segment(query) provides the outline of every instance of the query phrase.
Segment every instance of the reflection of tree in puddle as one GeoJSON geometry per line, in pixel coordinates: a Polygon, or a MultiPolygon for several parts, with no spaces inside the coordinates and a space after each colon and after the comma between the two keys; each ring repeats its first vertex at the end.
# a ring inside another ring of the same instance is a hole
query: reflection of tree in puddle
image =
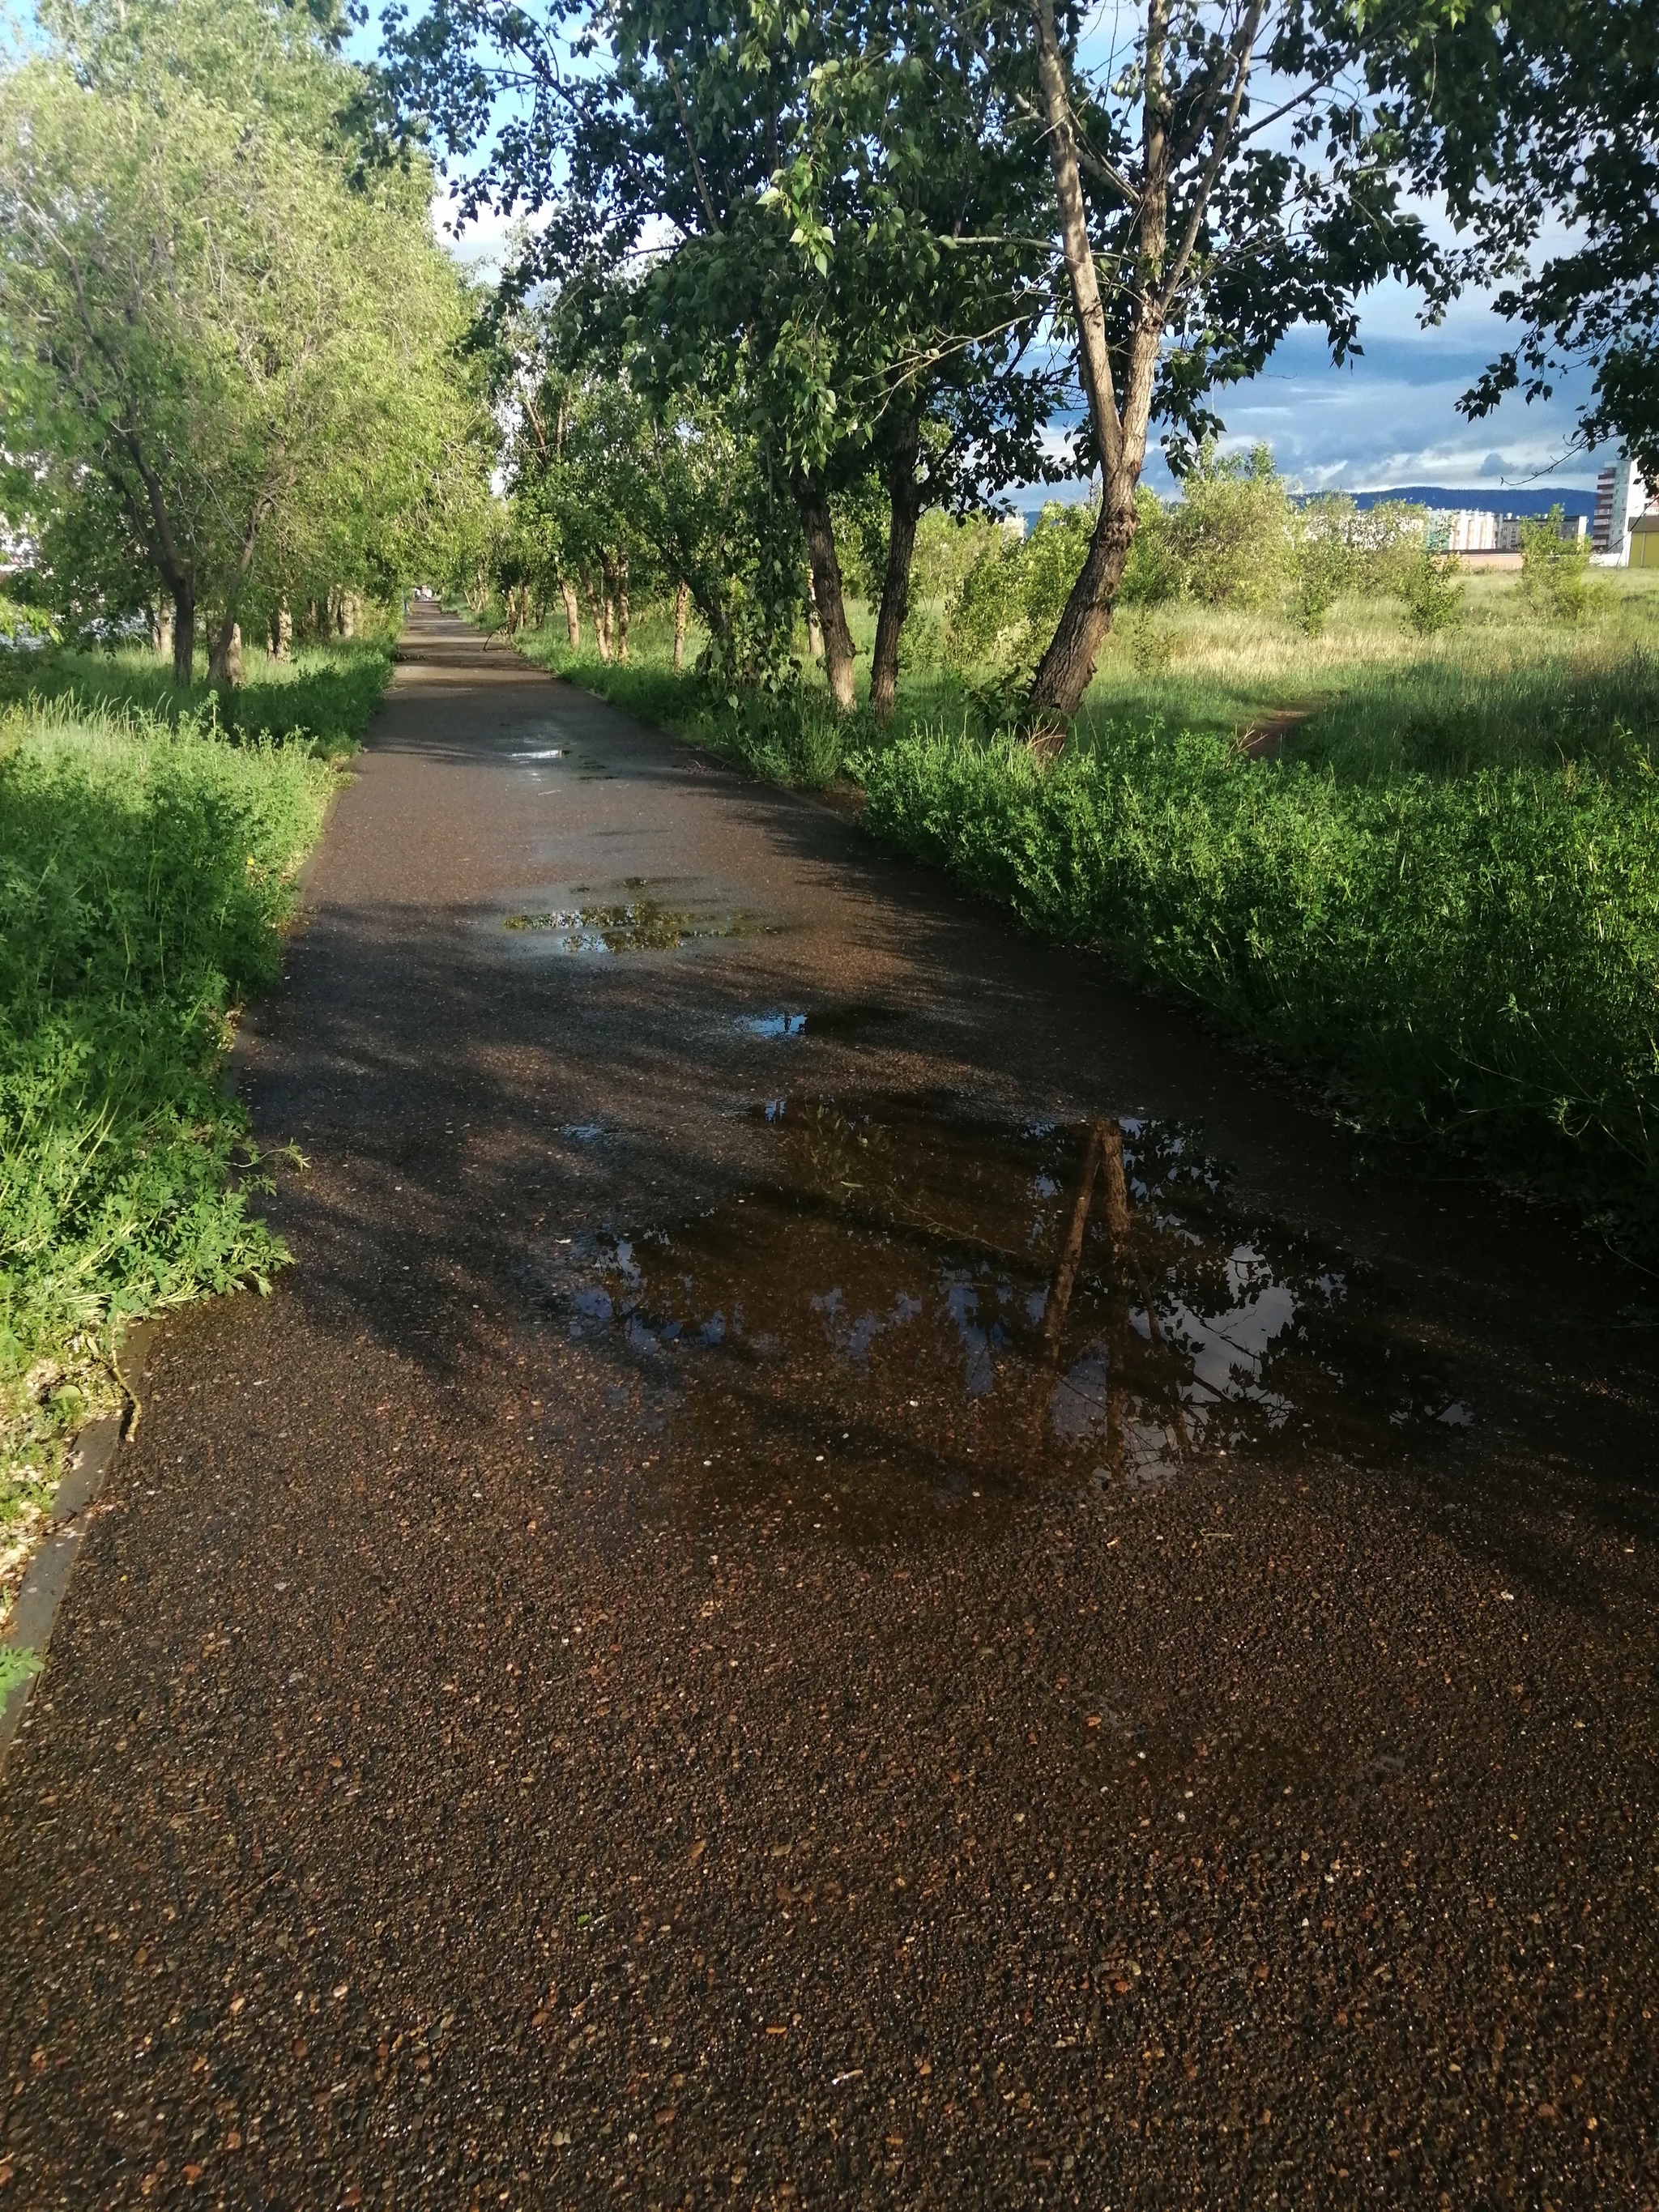
{"type": "Polygon", "coordinates": [[[563,1303],[572,1334],[625,1342],[648,1388],[672,1376],[696,1449],[721,1492],[779,1488],[815,1468],[843,1511],[866,1518],[879,1500],[992,1493],[1058,1468],[1136,1489],[1167,1483],[1192,1454],[1250,1446],[1279,1454],[1304,1442],[1352,1445],[1389,1431],[1388,1370],[1340,1273],[1267,1227],[1231,1216],[1216,1175],[1175,1129],[1144,1123],[989,1128],[918,1101],[818,1102],[788,1099],[765,1109],[772,1170],[759,1186],[683,1229],[576,1248],[563,1303]]]}

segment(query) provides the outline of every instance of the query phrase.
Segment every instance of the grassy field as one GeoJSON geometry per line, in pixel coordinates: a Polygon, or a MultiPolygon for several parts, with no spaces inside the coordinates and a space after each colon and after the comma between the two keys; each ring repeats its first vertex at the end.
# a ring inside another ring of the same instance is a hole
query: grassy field
{"type": "Polygon", "coordinates": [[[141,713],[165,722],[198,721],[237,741],[262,736],[277,743],[299,738],[313,754],[330,758],[352,751],[389,676],[396,628],[387,620],[362,640],[298,646],[291,660],[277,663],[256,645],[245,648],[245,682],[233,692],[220,691],[202,678],[185,691],[173,686],[170,666],[146,648],[134,646],[107,653],[64,649],[46,654],[0,653],[0,705],[72,699],[87,710],[141,713]]]}
{"type": "MultiPolygon", "coordinates": [[[[1123,616],[1105,648],[1073,744],[1097,747],[1151,726],[1237,738],[1272,732],[1286,757],[1319,764],[1349,782],[1413,773],[1462,775],[1483,766],[1622,762],[1659,734],[1659,573],[1607,572],[1598,576],[1593,616],[1579,628],[1541,622],[1523,599],[1514,574],[1472,573],[1467,578],[1464,624],[1433,641],[1413,635],[1392,601],[1341,600],[1316,639],[1276,612],[1238,612],[1190,604],[1123,616]]],[[[671,670],[671,624],[659,611],[648,611],[635,624],[629,665],[604,664],[591,648],[573,656],[556,622],[518,640],[527,657],[602,691],[638,713],[740,755],[771,741],[779,756],[798,756],[797,781],[826,781],[839,769],[836,744],[826,736],[804,747],[757,703],[738,714],[671,670]]],[[[840,733],[840,746],[862,754],[921,731],[954,729],[988,738],[985,699],[995,691],[994,670],[984,665],[904,673],[895,719],[884,732],[862,722],[840,733]]],[[[875,623],[870,610],[856,601],[850,611],[855,641],[866,665],[875,623]]],[[[806,723],[816,726],[825,696],[815,670],[806,671],[806,723]]],[[[686,652],[689,670],[701,644],[694,628],[686,652]]],[[[942,610],[923,610],[936,631],[942,610]]]]}
{"type": "Polygon", "coordinates": [[[996,732],[994,671],[934,669],[905,678],[893,723],[832,725],[811,673],[799,705],[732,708],[666,665],[665,632],[645,624],[629,667],[573,658],[549,631],[523,642],[531,655],[760,773],[811,787],[847,772],[865,787],[868,830],[1007,902],[1030,927],[1061,939],[1103,942],[1134,972],[1195,1000],[1333,1079],[1348,1112],[1376,1127],[1433,1133],[1510,1177],[1563,1197],[1633,1250],[1659,1255],[1659,599],[1645,576],[1598,577],[1589,619],[1573,627],[1540,618],[1510,574],[1468,577],[1464,623],[1434,640],[1419,638],[1388,599],[1341,601],[1316,639],[1277,614],[1177,606],[1127,617],[1108,647],[1073,741],[1053,765],[996,732]],[[1252,733],[1270,738],[1272,757],[1248,755],[1252,733]]]}
{"type": "Polygon", "coordinates": [[[319,833],[338,769],[379,696],[391,664],[385,642],[319,649],[283,668],[250,654],[247,686],[228,704],[203,691],[180,697],[149,653],[21,659],[0,674],[0,1609],[59,1475],[64,1443],[89,1410],[119,1398],[114,1368],[122,1328],[133,1316],[269,1276],[284,1255],[247,1206],[260,1176],[240,1111],[217,1080],[238,1005],[275,977],[298,865],[319,833]]]}

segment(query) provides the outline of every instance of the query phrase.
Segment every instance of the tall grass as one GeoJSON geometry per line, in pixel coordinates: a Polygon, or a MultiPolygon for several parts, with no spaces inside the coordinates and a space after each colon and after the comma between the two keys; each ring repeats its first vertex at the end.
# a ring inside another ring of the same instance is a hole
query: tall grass
{"type": "MultiPolygon", "coordinates": [[[[1571,757],[1615,766],[1636,750],[1659,753],[1659,593],[1644,575],[1615,573],[1600,579],[1593,617],[1579,627],[1538,619],[1511,574],[1475,574],[1468,578],[1468,621],[1458,632],[1428,641],[1413,635],[1391,600],[1340,600],[1316,638],[1271,609],[1244,611],[1182,602],[1155,611],[1128,610],[1109,640],[1078,724],[1076,745],[1113,747],[1121,736],[1154,726],[1238,738],[1273,729],[1290,752],[1356,781],[1401,774],[1465,775],[1483,765],[1558,764],[1571,757]]],[[[835,734],[819,672],[804,665],[799,699],[811,736],[803,744],[775,704],[734,706],[707,693],[690,671],[701,641],[689,641],[687,675],[677,679],[669,664],[670,624],[650,610],[635,626],[629,664],[604,664],[591,649],[572,655],[559,624],[519,639],[520,649],[534,660],[777,781],[813,783],[836,774],[835,734]]],[[[928,666],[903,672],[894,721],[879,731],[861,717],[840,732],[843,749],[864,753],[927,729],[956,726],[988,738],[1002,691],[990,663],[976,667],[928,666]]],[[[874,626],[869,609],[854,602],[850,617],[856,647],[866,656],[874,626]]]]}
{"type": "Polygon", "coordinates": [[[1615,774],[1638,769],[1659,743],[1659,653],[1640,645],[1620,651],[1596,642],[1533,659],[1490,653],[1480,659],[1465,653],[1426,658],[1400,668],[1361,671],[1340,699],[1310,717],[1295,732],[1291,749],[1298,758],[1328,768],[1344,781],[1369,781],[1419,774],[1446,779],[1464,778],[1490,766],[1559,766],[1576,761],[1615,774]]]}
{"type": "MultiPolygon", "coordinates": [[[[248,1208],[245,1116],[216,1079],[234,1007],[275,977],[298,863],[319,833],[335,772],[292,719],[270,737],[230,738],[215,713],[158,692],[158,708],[121,700],[122,662],[100,658],[106,690],[102,702],[67,693],[0,707],[0,1553],[37,1511],[56,1473],[63,1437],[110,1383],[110,1364],[125,1319],[244,1282],[265,1280],[284,1255],[248,1208]]],[[[361,726],[386,674],[386,655],[368,651],[282,678],[285,692],[335,703],[325,744],[338,750],[361,726]]],[[[27,671],[35,694],[80,667],[27,671]]]]}

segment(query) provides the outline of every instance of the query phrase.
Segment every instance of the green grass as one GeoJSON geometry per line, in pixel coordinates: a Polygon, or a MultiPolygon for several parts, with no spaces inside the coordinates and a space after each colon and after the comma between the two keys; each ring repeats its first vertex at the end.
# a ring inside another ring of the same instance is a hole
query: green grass
{"type": "Polygon", "coordinates": [[[1084,744],[1158,722],[1167,728],[1240,737],[1297,715],[1287,750],[1355,781],[1403,774],[1465,775],[1483,765],[1548,763],[1620,751],[1619,725],[1645,742],[1659,734],[1659,592],[1644,575],[1611,572],[1599,579],[1594,616],[1579,628],[1540,619],[1526,604],[1514,574],[1473,572],[1465,580],[1467,619],[1462,627],[1433,641],[1415,637],[1392,599],[1339,601],[1318,638],[1310,638],[1282,615],[1182,605],[1153,613],[1130,613],[1107,647],[1079,722],[1084,744]],[[1167,649],[1168,663],[1151,671],[1144,664],[1167,649]]]}
{"type": "Polygon", "coordinates": [[[61,656],[4,672],[0,703],[0,1605],[60,1469],[63,1442],[92,1408],[118,1401],[118,1340],[129,1320],[243,1283],[264,1283],[286,1255],[249,1206],[261,1177],[240,1109],[218,1079],[236,1007],[276,978],[299,864],[319,832],[341,756],[360,734],[391,665],[383,644],[330,648],[282,670],[258,669],[230,713],[173,693],[150,655],[61,656]]]}
{"type": "MultiPolygon", "coordinates": [[[[1097,748],[1152,726],[1241,738],[1267,726],[1281,730],[1285,752],[1358,782],[1404,775],[1463,775],[1486,765],[1558,765],[1567,758],[1612,766],[1659,746],[1659,578],[1615,571],[1598,577],[1593,618],[1577,629],[1539,619],[1524,602],[1513,574],[1473,573],[1466,579],[1467,620],[1461,629],[1432,641],[1414,637],[1392,600],[1340,601],[1316,639],[1273,611],[1242,613],[1182,603],[1152,613],[1128,612],[1108,641],[1079,722],[1075,745],[1097,748]]],[[[994,734],[986,714],[1000,691],[994,669],[934,667],[902,675],[894,720],[880,732],[862,717],[837,732],[823,715],[828,699],[817,669],[803,668],[804,738],[788,713],[752,702],[734,708],[670,667],[667,618],[651,609],[635,624],[629,664],[603,664],[591,645],[573,656],[558,621],[517,641],[528,658],[776,781],[821,784],[838,772],[836,742],[862,755],[925,730],[956,728],[984,738],[994,734]]],[[[874,626],[870,610],[854,602],[850,625],[866,666],[874,626]]],[[[688,640],[688,671],[701,641],[688,640]]]]}

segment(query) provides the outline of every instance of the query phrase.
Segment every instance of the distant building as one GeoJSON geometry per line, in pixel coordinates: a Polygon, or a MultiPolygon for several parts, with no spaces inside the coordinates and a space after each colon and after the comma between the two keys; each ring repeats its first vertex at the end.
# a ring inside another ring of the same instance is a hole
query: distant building
{"type": "MultiPolygon", "coordinates": [[[[1483,509],[1430,510],[1425,523],[1425,542],[1431,551],[1469,555],[1518,555],[1522,549],[1522,524],[1534,518],[1483,509]]],[[[1563,514],[1557,526],[1563,538],[1574,540],[1585,535],[1588,522],[1583,515],[1563,514]]]]}
{"type": "Polygon", "coordinates": [[[1591,529],[1592,545],[1598,564],[1613,566],[1659,566],[1659,548],[1650,556],[1646,541],[1652,532],[1642,526],[1654,511],[1645,483],[1629,456],[1621,455],[1613,465],[1601,471],[1597,478],[1595,509],[1591,529]],[[1641,552],[1637,552],[1634,543],[1638,534],[1644,541],[1641,552]]]}

